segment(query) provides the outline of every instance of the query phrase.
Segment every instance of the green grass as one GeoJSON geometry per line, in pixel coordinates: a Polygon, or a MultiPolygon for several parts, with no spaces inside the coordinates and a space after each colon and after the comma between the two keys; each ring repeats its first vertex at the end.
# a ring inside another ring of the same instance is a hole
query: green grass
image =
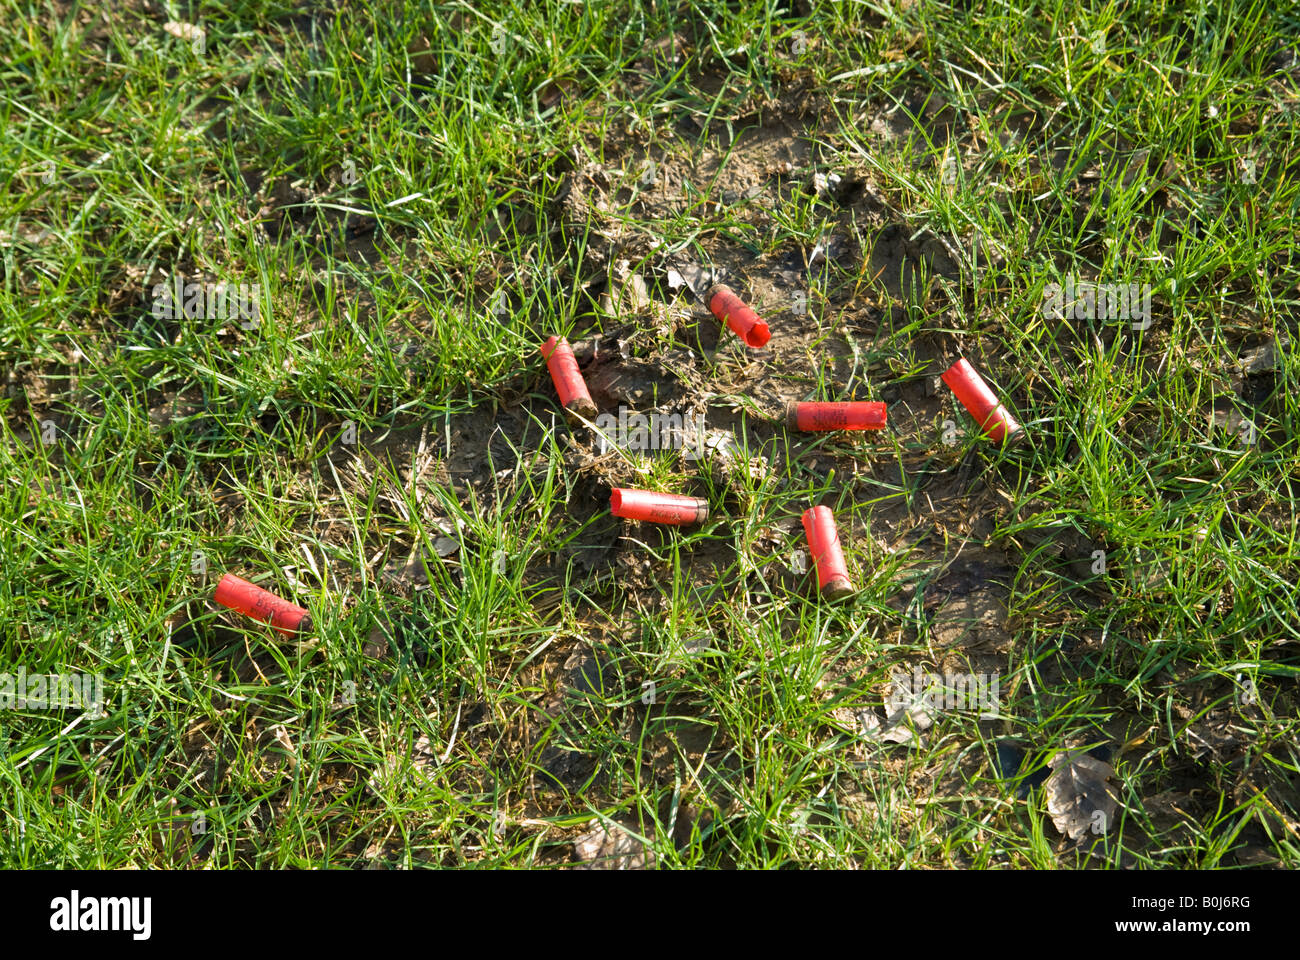
{"type": "Polygon", "coordinates": [[[629,824],[667,867],[1234,867],[1257,861],[1300,867],[1296,495],[1300,383],[1291,345],[1281,349],[1276,373],[1232,387],[1237,356],[1275,336],[1296,341],[1300,20],[1282,4],[820,3],[812,18],[772,2],[654,4],[205,3],[167,8],[206,29],[201,53],[140,9],[0,0],[0,479],[0,673],[101,673],[106,713],[0,710],[0,864],[12,867],[562,866],[591,819],[629,824]],[[636,485],[708,495],[714,515],[700,530],[614,526],[559,411],[536,347],[552,332],[579,338],[618,329],[637,359],[676,349],[707,390],[710,427],[726,420],[762,472],[725,477],[662,455],[609,468],[636,485]],[[697,313],[668,333],[593,309],[581,288],[612,224],[624,232],[631,270],[655,270],[651,242],[703,262],[724,254],[761,272],[837,230],[870,252],[886,224],[950,243],[954,269],[884,275],[858,256],[808,283],[807,338],[766,360],[744,355],[697,313]],[[891,669],[942,660],[933,601],[948,572],[996,554],[1006,566],[999,719],[944,713],[919,746],[864,744],[853,715],[880,706],[891,669]],[[751,386],[766,375],[800,397],[883,399],[923,382],[937,343],[971,357],[1031,431],[1031,444],[1002,454],[955,407],[868,441],[772,429],[751,386]],[[786,189],[770,204],[722,195],[742,160],[731,136],[801,119],[781,105],[818,96],[807,169],[859,173],[877,213],[786,189]],[[1122,808],[1105,835],[1063,841],[1035,784],[1022,791],[994,762],[1000,740],[1022,749],[1027,773],[1065,747],[1107,745],[1122,808]],[[832,505],[859,593],[840,604],[819,602],[786,571],[803,509],[832,505]],[[1069,276],[1151,286],[1153,325],[1043,317],[1044,288],[1069,276]],[[294,644],[209,602],[215,578],[229,569],[312,608],[315,640],[294,644]],[[257,286],[258,324],[154,316],[151,289],[172,277],[257,286]],[[611,204],[574,235],[563,217],[566,176],[592,162],[607,171],[611,204]],[[707,150],[719,165],[672,184],[677,205],[645,207],[644,162],[686,171],[707,150]],[[539,768],[568,748],[594,763],[559,790],[539,786],[539,768]],[[608,670],[583,694],[564,664],[576,645],[599,650],[608,670]],[[406,596],[381,575],[413,553],[430,587],[406,596]],[[1253,423],[1254,432],[1211,424],[1214,409],[1253,423]],[[550,719],[561,675],[574,702],[550,719]],[[905,545],[884,549],[903,505],[905,545]],[[460,549],[441,560],[433,544],[450,533],[460,549]]]}

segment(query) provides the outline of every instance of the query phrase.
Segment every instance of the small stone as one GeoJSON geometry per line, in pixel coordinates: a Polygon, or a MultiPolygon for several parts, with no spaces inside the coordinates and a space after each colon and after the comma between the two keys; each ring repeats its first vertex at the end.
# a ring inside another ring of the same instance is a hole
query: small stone
{"type": "Polygon", "coordinates": [[[653,852],[647,851],[642,843],[618,824],[606,825],[597,821],[591,821],[591,830],[574,841],[575,853],[582,863],[577,869],[600,870],[637,870],[654,866],[655,860],[653,852]]]}

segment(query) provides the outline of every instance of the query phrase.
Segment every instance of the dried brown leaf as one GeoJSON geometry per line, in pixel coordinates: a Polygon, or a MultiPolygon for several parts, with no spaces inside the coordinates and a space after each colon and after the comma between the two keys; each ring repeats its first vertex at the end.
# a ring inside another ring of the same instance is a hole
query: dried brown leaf
{"type": "Polygon", "coordinates": [[[1050,763],[1054,770],[1045,783],[1048,812],[1059,831],[1073,840],[1083,839],[1088,833],[1101,834],[1108,829],[1119,803],[1118,793],[1111,780],[1117,776],[1111,764],[1081,752],[1062,752],[1050,763]]]}

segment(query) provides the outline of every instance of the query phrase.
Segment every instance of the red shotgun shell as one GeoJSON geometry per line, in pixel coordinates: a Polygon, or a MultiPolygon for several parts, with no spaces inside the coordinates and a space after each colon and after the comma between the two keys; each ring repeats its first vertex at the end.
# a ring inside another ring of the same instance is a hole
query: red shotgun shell
{"type": "Polygon", "coordinates": [[[1000,402],[978,373],[966,359],[962,358],[952,365],[941,377],[989,438],[997,442],[1018,443],[1025,435],[1023,428],[1000,402]]]}
{"type": "Polygon", "coordinates": [[[702,523],[708,518],[708,503],[705,499],[627,488],[614,488],[611,493],[610,504],[613,515],[626,518],[671,525],[702,523]]]}
{"type": "Polygon", "coordinates": [[[597,415],[597,408],[587,389],[571,347],[566,339],[552,336],[540,348],[546,362],[562,406],[567,410],[590,420],[597,415]]]}
{"type": "Polygon", "coordinates": [[[789,429],[804,431],[856,430],[881,429],[886,426],[887,410],[885,402],[793,402],[786,405],[786,424],[789,429]]]}
{"type": "Polygon", "coordinates": [[[267,623],[286,636],[291,637],[309,632],[312,624],[308,611],[269,592],[244,579],[227,573],[217,585],[214,596],[217,603],[256,619],[267,623]]]}
{"type": "Polygon", "coordinates": [[[835,599],[853,593],[853,587],[849,578],[832,511],[827,506],[816,506],[804,512],[802,520],[808,539],[818,576],[821,594],[829,599],[835,599]]]}
{"type": "Polygon", "coordinates": [[[752,348],[761,348],[768,343],[771,336],[769,327],[755,311],[747,305],[731,288],[724,284],[716,284],[706,291],[705,300],[714,316],[723,321],[752,348]]]}

